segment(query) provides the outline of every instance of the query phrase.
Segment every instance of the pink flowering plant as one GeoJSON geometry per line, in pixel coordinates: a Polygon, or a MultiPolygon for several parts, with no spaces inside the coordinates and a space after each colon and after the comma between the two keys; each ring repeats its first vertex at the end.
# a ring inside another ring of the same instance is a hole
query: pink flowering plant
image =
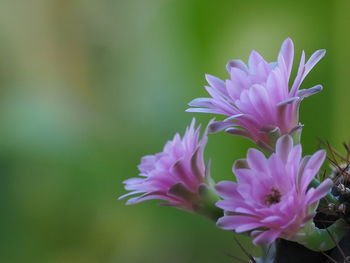
{"type": "Polygon", "coordinates": [[[154,155],[148,155],[143,157],[139,166],[140,174],[141,177],[128,179],[124,181],[126,190],[132,191],[120,197],[120,199],[133,195],[139,195],[128,200],[126,204],[132,204],[151,199],[160,199],[165,201],[162,205],[174,207],[191,212],[200,214],[215,219],[219,211],[214,204],[218,199],[214,190],[214,183],[209,174],[209,163],[205,164],[203,158],[203,154],[207,139],[207,128],[200,139],[200,126],[195,129],[195,118],[190,125],[187,129],[182,139],[179,134],[175,135],[172,141],[168,141],[165,145],[163,151],[154,155]],[[213,203],[209,205],[210,200],[213,203]]]}
{"type": "Polygon", "coordinates": [[[349,240],[345,240],[350,218],[350,179],[350,161],[342,165],[338,165],[329,177],[323,175],[323,180],[318,179],[326,157],[326,150],[319,150],[309,156],[303,156],[300,138],[303,125],[299,123],[299,105],[303,99],[321,91],[323,86],[319,85],[306,89],[301,89],[301,84],[306,76],[325,54],[325,50],[317,50],[305,63],[305,53],[302,52],[296,76],[291,85],[290,81],[294,57],[294,48],[292,40],[287,38],[282,45],[276,62],[267,62],[255,51],[251,52],[247,66],[242,60],[232,60],[226,66],[230,78],[224,81],[210,75],[205,75],[209,85],[205,88],[211,97],[194,99],[188,104],[192,107],[186,111],[226,115],[226,119],[219,121],[210,121],[201,137],[200,126],[196,127],[194,118],[182,137],[177,133],[171,141],[166,143],[162,152],[143,157],[139,166],[140,176],[124,181],[126,190],[130,191],[119,198],[129,198],[126,204],[133,204],[152,199],[164,200],[162,204],[204,216],[214,221],[219,228],[251,235],[253,244],[265,247],[270,244],[274,249],[268,248],[269,256],[252,259],[258,262],[283,262],[280,255],[288,252],[289,247],[298,245],[300,260],[306,255],[319,256],[318,254],[329,256],[336,247],[345,242],[349,247],[349,240]],[[215,133],[220,131],[248,138],[258,146],[248,150],[246,159],[234,160],[233,171],[236,181],[222,181],[215,184],[210,175],[210,165],[204,161],[204,152],[209,133],[215,133]],[[326,224],[318,224],[316,218],[332,219],[326,224]],[[344,175],[345,170],[349,176],[344,175]]]}
{"type": "Polygon", "coordinates": [[[325,50],[317,50],[305,64],[305,54],[303,51],[300,61],[297,75],[290,89],[289,86],[290,78],[294,56],[294,46],[292,40],[288,38],[283,43],[276,62],[268,63],[264,59],[258,52],[252,51],[249,57],[248,66],[242,60],[233,60],[229,62],[226,67],[229,74],[230,78],[224,81],[210,75],[205,75],[209,85],[205,87],[211,98],[199,98],[195,99],[188,104],[192,107],[186,111],[191,112],[213,113],[228,116],[225,120],[218,122],[212,124],[212,131],[216,131],[224,130],[230,134],[247,137],[261,147],[267,148],[273,150],[276,140],[280,135],[291,134],[298,141],[302,125],[299,122],[299,114],[298,114],[300,102],[305,98],[314,94],[322,90],[322,85],[317,85],[308,89],[300,89],[301,84],[305,77],[325,54],[325,50]]]}

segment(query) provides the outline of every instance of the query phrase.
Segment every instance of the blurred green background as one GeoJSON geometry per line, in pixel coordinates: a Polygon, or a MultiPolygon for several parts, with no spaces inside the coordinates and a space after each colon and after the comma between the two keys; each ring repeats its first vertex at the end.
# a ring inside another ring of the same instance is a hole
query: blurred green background
{"type": "MultiPolygon", "coordinates": [[[[289,36],[295,41],[297,64],[302,48],[309,55],[318,48],[327,48],[327,55],[311,73],[303,84],[304,88],[320,83],[324,85],[325,91],[302,102],[301,120],[305,125],[303,135],[304,153],[310,153],[317,148],[317,137],[328,139],[336,146],[349,138],[349,106],[350,90],[348,86],[350,62],[350,4],[349,0],[310,1],[292,0],[288,1],[232,0],[221,1],[199,0],[59,0],[2,0],[0,6],[0,147],[0,244],[0,262],[73,263],[151,263],[237,262],[224,253],[227,252],[244,257],[235,243],[231,232],[218,230],[210,221],[174,209],[157,206],[158,201],[151,201],[134,206],[127,206],[116,198],[124,193],[122,180],[139,174],[136,167],[142,155],[160,152],[163,145],[177,131],[182,132],[194,115],[183,112],[192,98],[206,96],[204,72],[225,78],[225,64],[229,59],[238,58],[246,60],[251,49],[256,49],[269,60],[275,60],[282,40],[289,36]]],[[[243,139],[223,134],[211,135],[205,157],[213,160],[212,175],[217,180],[233,178],[230,166],[236,158],[242,158],[250,144],[243,139]]],[[[197,119],[205,124],[213,116],[196,114],[197,119]]],[[[239,237],[253,254],[248,238],[239,237]]]]}

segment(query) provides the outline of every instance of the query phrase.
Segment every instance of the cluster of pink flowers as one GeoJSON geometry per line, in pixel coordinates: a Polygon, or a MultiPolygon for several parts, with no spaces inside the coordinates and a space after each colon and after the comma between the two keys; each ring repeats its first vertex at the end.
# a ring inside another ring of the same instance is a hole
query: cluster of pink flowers
{"type": "Polygon", "coordinates": [[[126,190],[133,191],[120,197],[120,199],[130,195],[141,194],[141,195],[128,200],[127,204],[132,204],[151,199],[160,199],[166,201],[163,205],[178,207],[184,210],[195,212],[200,204],[200,193],[206,186],[208,182],[208,173],[203,158],[203,153],[207,140],[207,130],[200,140],[200,127],[195,129],[195,118],[186,130],[184,137],[181,139],[180,135],[176,134],[172,141],[168,141],[165,145],[163,151],[154,155],[148,155],[143,157],[139,166],[140,174],[141,178],[131,178],[124,181],[126,190]]]}
{"type": "Polygon", "coordinates": [[[328,194],[333,185],[332,180],[327,179],[315,186],[311,184],[319,172],[327,154],[322,149],[309,156],[302,157],[302,147],[299,139],[303,125],[299,123],[299,107],[302,100],[322,90],[322,85],[317,85],[308,89],[300,89],[302,82],[306,76],[325,54],[325,50],[317,50],[306,63],[303,51],[294,82],[289,86],[294,56],[294,48],[292,40],[288,38],[283,43],[276,62],[269,63],[255,51],[251,52],[247,65],[240,60],[232,60],[226,65],[230,78],[224,81],[210,75],[205,75],[209,85],[205,87],[211,98],[196,98],[188,104],[192,107],[186,111],[218,114],[228,116],[224,120],[210,122],[200,139],[200,127],[196,128],[194,119],[182,138],[177,133],[172,141],[167,142],[162,152],[143,157],[139,166],[140,177],[125,180],[125,188],[131,192],[121,196],[138,195],[128,200],[128,205],[151,199],[160,199],[165,201],[164,205],[172,206],[188,211],[201,214],[216,219],[218,227],[227,230],[233,230],[238,233],[247,232],[252,236],[254,244],[270,244],[278,238],[297,240],[303,234],[303,228],[312,224],[319,201],[328,194]],[[233,171],[238,182],[224,181],[215,184],[209,175],[209,165],[205,165],[203,157],[208,134],[223,131],[248,138],[261,149],[248,149],[247,158],[234,161],[233,171]]]}

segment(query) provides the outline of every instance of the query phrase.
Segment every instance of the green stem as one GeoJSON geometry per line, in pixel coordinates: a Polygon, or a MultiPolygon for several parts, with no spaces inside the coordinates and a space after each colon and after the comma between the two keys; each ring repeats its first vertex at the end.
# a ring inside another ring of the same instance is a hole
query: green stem
{"type": "Polygon", "coordinates": [[[324,251],[329,250],[335,247],[337,243],[341,240],[344,235],[346,231],[347,224],[343,219],[339,219],[326,229],[320,229],[315,227],[314,223],[310,223],[304,227],[300,232],[299,230],[299,235],[291,240],[301,244],[311,250],[316,251],[324,251]]]}
{"type": "Polygon", "coordinates": [[[207,185],[203,185],[199,188],[200,204],[196,207],[194,208],[195,212],[215,222],[221,217],[224,215],[223,210],[219,208],[215,205],[217,201],[221,200],[220,199],[216,192],[214,188],[214,183],[210,181],[207,185]]]}
{"type": "Polygon", "coordinates": [[[223,212],[223,210],[213,205],[211,206],[205,206],[198,208],[196,212],[200,215],[205,217],[215,222],[221,217],[224,215],[223,212]]]}

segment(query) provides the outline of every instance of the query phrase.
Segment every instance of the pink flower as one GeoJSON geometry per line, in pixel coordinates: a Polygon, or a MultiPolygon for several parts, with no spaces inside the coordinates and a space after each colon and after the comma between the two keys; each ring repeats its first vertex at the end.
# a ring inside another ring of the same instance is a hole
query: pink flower
{"type": "Polygon", "coordinates": [[[294,56],[294,48],[292,40],[287,38],[283,43],[279,52],[277,62],[269,63],[256,51],[252,51],[249,57],[248,66],[240,60],[232,60],[227,65],[227,70],[230,75],[230,79],[223,81],[211,75],[205,75],[209,85],[205,87],[211,98],[197,98],[190,102],[189,105],[197,108],[190,108],[186,110],[189,112],[198,112],[219,114],[229,116],[226,120],[212,124],[211,131],[216,132],[222,130],[234,135],[239,135],[247,137],[258,144],[266,145],[273,149],[276,139],[282,134],[287,134],[300,129],[298,117],[299,104],[304,98],[314,94],[322,90],[322,85],[317,85],[308,89],[304,89],[300,90],[300,85],[306,76],[325,54],[325,50],[317,50],[305,64],[305,52],[303,50],[297,75],[290,89],[289,88],[289,82],[294,56]],[[273,140],[269,133],[273,133],[273,140]]]}
{"type": "Polygon", "coordinates": [[[238,233],[250,231],[254,244],[266,244],[271,243],[277,238],[293,239],[301,228],[306,224],[312,222],[319,200],[329,192],[333,184],[330,179],[326,179],[316,188],[309,188],[310,183],[318,172],[325,158],[325,151],[321,150],[312,155],[301,158],[301,144],[293,146],[293,140],[288,134],[277,139],[276,150],[268,159],[259,151],[255,149],[249,149],[246,160],[236,160],[233,170],[237,178],[237,183],[222,181],[216,185],[217,192],[223,199],[216,204],[225,211],[225,215],[216,222],[219,227],[226,230],[234,230],[238,233]]]}
{"type": "Polygon", "coordinates": [[[132,191],[120,197],[120,199],[131,195],[139,195],[128,200],[126,204],[132,204],[151,199],[160,199],[166,201],[163,205],[173,206],[187,211],[196,212],[202,204],[202,196],[208,188],[208,172],[203,160],[203,153],[207,140],[207,130],[204,134],[201,139],[199,138],[200,128],[195,129],[195,118],[186,130],[185,134],[181,140],[180,134],[175,135],[172,141],[168,141],[165,145],[163,151],[154,155],[148,155],[143,157],[139,166],[140,174],[141,177],[128,179],[124,181],[126,190],[132,191]]]}

